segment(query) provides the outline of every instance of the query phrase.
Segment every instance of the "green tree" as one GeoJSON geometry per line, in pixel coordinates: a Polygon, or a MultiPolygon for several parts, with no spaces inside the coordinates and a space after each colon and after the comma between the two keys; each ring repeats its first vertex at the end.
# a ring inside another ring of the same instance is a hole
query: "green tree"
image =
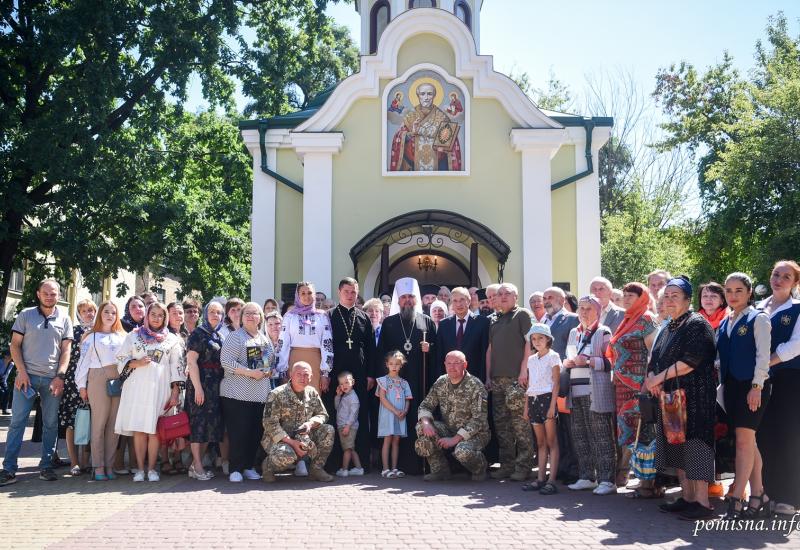
{"type": "Polygon", "coordinates": [[[796,215],[800,203],[800,40],[789,35],[787,21],[782,13],[768,20],[766,45],[759,42],[756,46],[756,64],[749,78],[744,78],[732,67],[732,59],[726,53],[721,62],[701,74],[689,63],[682,63],[660,71],[657,78],[658,85],[654,94],[669,119],[663,126],[668,133],[662,147],[685,144],[697,152],[700,193],[703,206],[702,229],[691,245],[698,259],[698,273],[702,278],[721,277],[734,270],[750,272],[762,280],[766,279],[774,261],[781,258],[797,258],[800,254],[800,221],[796,215]]]}
{"type": "MultiPolygon", "coordinates": [[[[248,59],[247,45],[240,34],[243,18],[272,8],[296,11],[302,32],[319,39],[313,30],[325,8],[327,0],[272,0],[268,2],[245,2],[229,0],[188,0],[176,3],[147,0],[98,2],[79,0],[69,2],[21,0],[0,3],[0,183],[0,308],[4,307],[12,269],[27,260],[43,272],[63,272],[79,267],[90,288],[97,290],[102,278],[122,268],[138,271],[164,262],[165,251],[187,254],[195,264],[174,262],[170,269],[192,269],[199,273],[175,271],[171,273],[203,287],[212,264],[200,265],[202,255],[219,262],[224,256],[208,251],[209,242],[194,243],[195,251],[177,247],[178,227],[192,227],[191,237],[222,235],[225,244],[229,236],[217,226],[196,227],[214,220],[213,216],[190,218],[200,206],[187,207],[187,200],[207,197],[200,179],[189,192],[186,185],[192,173],[219,179],[196,166],[178,170],[175,165],[186,153],[170,151],[170,139],[181,139],[166,130],[187,124],[179,106],[187,98],[189,79],[196,76],[211,107],[231,108],[235,84],[232,76],[248,59]]],[[[279,67],[296,62],[297,50],[276,44],[270,51],[272,62],[279,67]]],[[[325,77],[308,73],[308,91],[326,83],[325,77]]],[[[233,284],[227,277],[241,277],[241,265],[222,275],[224,285],[233,284]]],[[[235,164],[242,145],[238,144],[224,157],[235,164]]],[[[332,62],[317,48],[317,65],[332,62]]],[[[331,32],[333,38],[323,34],[322,40],[343,40],[341,32],[331,32]]],[[[241,176],[240,170],[228,165],[230,175],[241,176]]],[[[288,98],[292,90],[281,87],[279,93],[288,98]]],[[[245,197],[237,208],[249,212],[245,197]]],[[[281,109],[267,109],[260,114],[277,114],[281,109]]],[[[238,226],[241,234],[249,231],[246,223],[238,226]]],[[[211,152],[219,143],[208,141],[211,152]]]]}
{"type": "Polygon", "coordinates": [[[565,112],[573,105],[573,98],[572,93],[567,85],[558,79],[552,69],[550,72],[544,88],[537,88],[532,85],[530,76],[526,71],[518,72],[516,68],[512,67],[509,76],[532,101],[541,109],[565,112]]]}
{"type": "Polygon", "coordinates": [[[324,12],[314,8],[321,2],[309,0],[297,0],[293,2],[256,2],[246,17],[246,24],[255,30],[256,37],[251,46],[242,40],[242,62],[235,71],[242,84],[243,93],[253,99],[245,108],[244,115],[264,117],[282,114],[304,108],[317,93],[333,85],[359,69],[359,52],[346,27],[335,24],[324,12]]]}
{"type": "Polygon", "coordinates": [[[644,281],[646,275],[656,267],[668,270],[673,273],[693,273],[694,267],[689,251],[688,242],[691,234],[686,225],[676,225],[665,228],[660,226],[658,220],[658,209],[654,201],[646,196],[640,184],[636,183],[620,200],[620,206],[617,212],[606,215],[601,222],[604,237],[601,247],[602,273],[618,287],[632,281],[644,281]]]}

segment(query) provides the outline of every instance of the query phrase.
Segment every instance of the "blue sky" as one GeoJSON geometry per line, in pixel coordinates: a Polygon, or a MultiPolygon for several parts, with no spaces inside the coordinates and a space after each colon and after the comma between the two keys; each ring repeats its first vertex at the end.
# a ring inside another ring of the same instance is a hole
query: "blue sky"
{"type": "MultiPolygon", "coordinates": [[[[700,69],[718,62],[725,49],[731,53],[738,68],[746,72],[753,64],[754,47],[757,39],[764,39],[768,17],[782,10],[788,18],[792,34],[797,34],[800,15],[800,0],[677,0],[654,2],[623,0],[563,0],[559,2],[543,2],[535,0],[485,0],[481,15],[481,53],[493,55],[496,70],[507,74],[512,70],[529,73],[533,87],[544,87],[551,71],[577,95],[584,89],[586,74],[614,73],[621,70],[630,73],[643,91],[652,92],[657,69],[685,59],[700,69]]],[[[341,24],[348,26],[357,43],[360,36],[360,18],[352,5],[337,4],[329,7],[328,12],[341,24]]],[[[204,107],[199,85],[194,85],[190,94],[188,108],[193,110],[204,107]]],[[[241,110],[246,100],[241,96],[236,99],[241,110]]]]}

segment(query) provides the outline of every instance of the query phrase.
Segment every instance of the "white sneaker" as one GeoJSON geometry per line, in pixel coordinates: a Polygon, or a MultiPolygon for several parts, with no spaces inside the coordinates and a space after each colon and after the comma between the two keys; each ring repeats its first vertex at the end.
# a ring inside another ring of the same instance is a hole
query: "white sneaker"
{"type": "Polygon", "coordinates": [[[261,476],[253,469],[245,469],[243,472],[244,479],[245,478],[249,480],[260,480],[261,476]]]}
{"type": "Polygon", "coordinates": [[[335,475],[338,477],[348,477],[350,474],[348,470],[342,469],[340,469],[336,471],[335,475]]]}
{"type": "Polygon", "coordinates": [[[572,484],[568,485],[568,489],[576,491],[581,490],[595,489],[598,485],[594,482],[589,480],[583,479],[579,479],[578,481],[572,484]]]}
{"type": "Polygon", "coordinates": [[[229,478],[229,482],[239,483],[243,481],[243,477],[241,473],[236,471],[230,473],[229,478]]]}
{"type": "Polygon", "coordinates": [[[349,476],[363,476],[364,474],[364,470],[363,468],[359,468],[353,467],[355,468],[351,468],[348,472],[349,476]]]}
{"type": "Polygon", "coordinates": [[[599,484],[593,491],[594,494],[599,495],[604,495],[615,494],[617,493],[617,489],[616,485],[610,482],[604,481],[599,484]]]}
{"type": "Polygon", "coordinates": [[[308,477],[308,472],[307,467],[305,461],[302,460],[297,463],[294,473],[295,476],[300,477],[308,477]]]}
{"type": "Polygon", "coordinates": [[[155,470],[149,470],[147,474],[147,478],[149,482],[156,482],[160,481],[160,477],[157,471],[155,470]]]}
{"type": "Polygon", "coordinates": [[[133,477],[133,482],[141,482],[145,481],[145,475],[144,471],[140,470],[136,470],[133,477]]]}

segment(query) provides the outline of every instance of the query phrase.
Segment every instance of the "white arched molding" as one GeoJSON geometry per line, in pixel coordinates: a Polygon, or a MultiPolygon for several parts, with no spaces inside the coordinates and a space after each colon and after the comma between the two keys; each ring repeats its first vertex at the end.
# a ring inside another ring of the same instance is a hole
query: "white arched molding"
{"type": "MultiPolygon", "coordinates": [[[[362,290],[370,293],[374,292],[380,273],[380,265],[381,259],[379,254],[370,266],[364,279],[362,290]]],[[[442,249],[461,259],[465,265],[469,265],[470,259],[470,248],[463,244],[448,242],[442,249]]],[[[389,248],[390,264],[395,259],[408,252],[415,250],[419,250],[420,254],[426,253],[427,249],[423,250],[414,245],[394,243],[389,248]]],[[[484,263],[479,256],[478,261],[478,275],[480,283],[483,286],[494,281],[484,263]]],[[[447,235],[434,234],[431,238],[441,237],[448,241],[447,235]]],[[[435,250],[428,252],[433,256],[436,252],[435,250]]]]}
{"type": "Polygon", "coordinates": [[[422,63],[409,68],[405,73],[387,84],[384,88],[382,96],[381,116],[383,141],[382,154],[382,175],[392,177],[405,177],[420,175],[427,177],[436,176],[466,176],[470,175],[471,139],[471,116],[472,106],[469,91],[462,81],[452,77],[442,68],[436,65],[428,63],[422,63]],[[463,162],[463,171],[435,171],[415,172],[411,171],[395,172],[387,170],[388,161],[387,154],[388,143],[386,109],[389,93],[394,86],[409,79],[412,74],[422,70],[428,70],[439,75],[447,82],[460,90],[464,98],[465,124],[464,143],[462,148],[463,162]]]}
{"type": "Polygon", "coordinates": [[[437,8],[417,8],[395,15],[379,40],[377,55],[362,55],[360,70],[340,83],[317,113],[296,128],[294,132],[330,132],[344,119],[353,103],[363,98],[377,98],[380,94],[380,79],[391,80],[397,78],[397,59],[400,48],[409,39],[418,34],[431,34],[441,37],[453,47],[455,58],[455,78],[473,80],[473,98],[488,98],[497,100],[506,110],[516,126],[524,128],[563,128],[560,124],[540,111],[516,83],[506,76],[493,70],[492,56],[478,55],[474,38],[470,31],[453,13],[437,8]]]}

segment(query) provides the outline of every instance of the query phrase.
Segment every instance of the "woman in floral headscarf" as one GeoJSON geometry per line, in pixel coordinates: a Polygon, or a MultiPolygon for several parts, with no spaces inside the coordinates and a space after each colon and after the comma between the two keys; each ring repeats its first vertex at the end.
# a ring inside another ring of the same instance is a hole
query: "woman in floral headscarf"
{"type": "Polygon", "coordinates": [[[326,312],[315,309],[315,289],[311,282],[299,282],[296,287],[294,308],[285,314],[277,351],[278,355],[277,369],[279,373],[287,373],[289,368],[297,361],[307,361],[312,367],[311,386],[323,393],[328,390],[330,371],[333,365],[333,353],[332,334],[329,317],[326,312]]]}
{"type": "Polygon", "coordinates": [[[149,481],[159,481],[159,475],[155,469],[159,448],[156,426],[158,418],[178,403],[179,383],[183,378],[180,372],[183,362],[184,345],[181,338],[169,332],[167,320],[168,313],[166,307],[158,301],[148,307],[142,326],[129,333],[118,352],[118,368],[123,378],[129,373],[124,382],[115,427],[116,434],[134,437],[134,445],[138,469],[132,479],[136,482],[145,480],[145,455],[149,461],[146,476],[149,481]]]}
{"type": "MultiPolygon", "coordinates": [[[[624,318],[611,338],[607,351],[607,357],[611,360],[616,406],[616,432],[618,449],[621,456],[618,461],[617,486],[625,486],[627,482],[631,447],[635,441],[640,419],[638,399],[646,373],[649,354],[655,336],[656,328],[655,316],[649,309],[651,297],[646,286],[636,281],[623,286],[623,302],[626,312],[624,318]]],[[[660,496],[651,486],[644,487],[640,486],[637,495],[646,498],[660,496]]]]}

